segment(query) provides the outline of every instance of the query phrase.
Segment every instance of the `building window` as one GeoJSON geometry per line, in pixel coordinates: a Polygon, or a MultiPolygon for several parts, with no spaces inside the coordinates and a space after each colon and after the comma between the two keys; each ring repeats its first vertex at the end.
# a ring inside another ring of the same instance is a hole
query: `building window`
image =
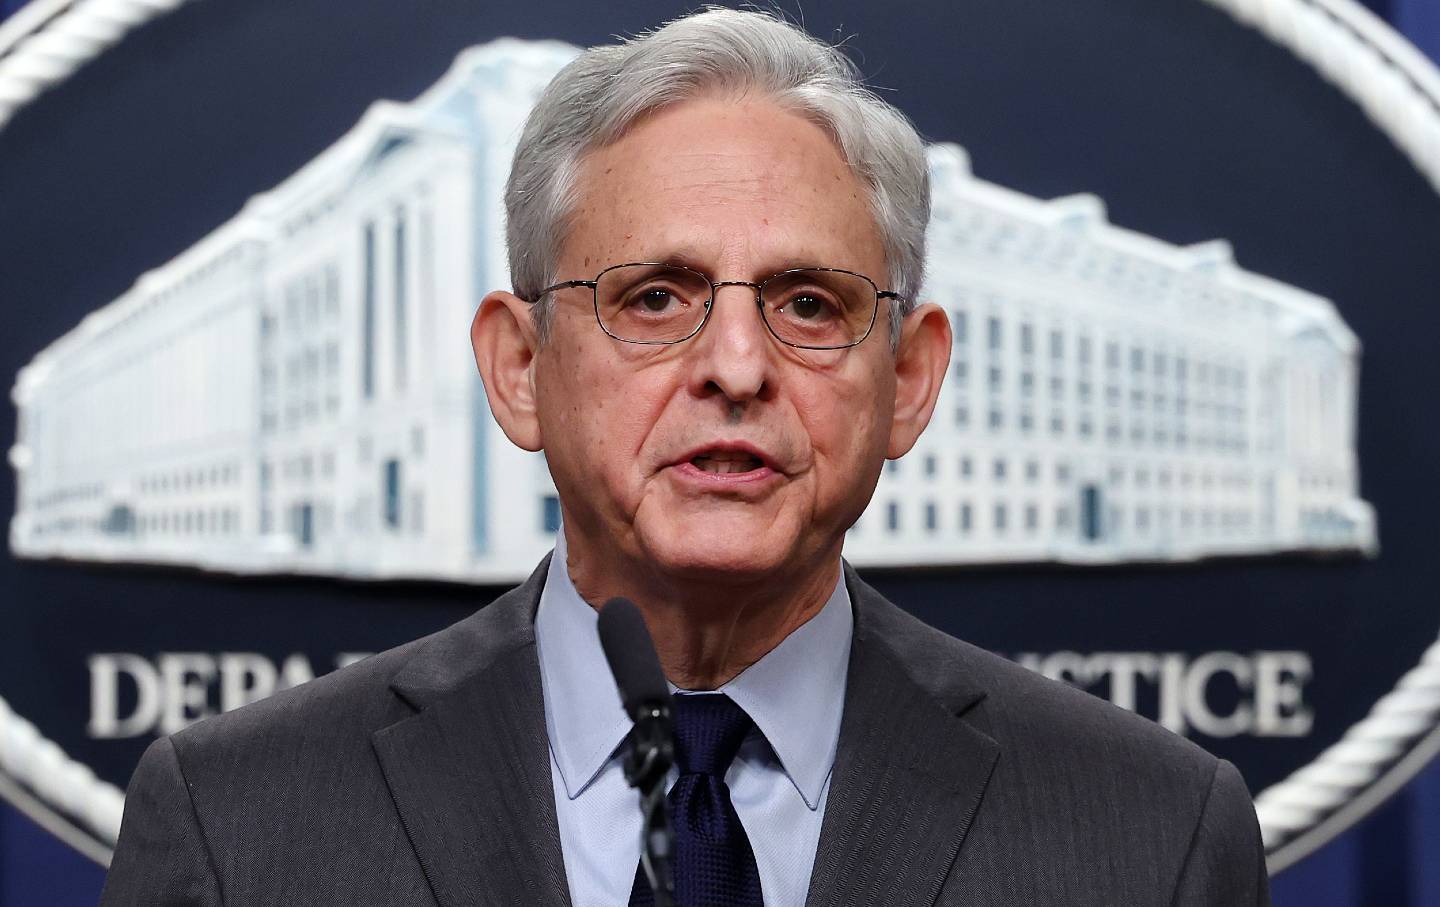
{"type": "Polygon", "coordinates": [[[935,455],[927,455],[924,459],[924,473],[927,478],[936,476],[937,461],[935,455]]]}
{"type": "Polygon", "coordinates": [[[407,361],[407,282],[408,278],[407,261],[407,226],[405,209],[402,207],[396,210],[394,232],[394,305],[395,381],[397,389],[404,389],[406,383],[407,361]]]}
{"type": "Polygon", "coordinates": [[[1008,515],[1006,505],[1002,503],[998,503],[994,505],[993,514],[993,521],[994,529],[997,534],[1003,534],[1007,527],[1007,523],[1008,515]]]}
{"type": "Polygon", "coordinates": [[[385,524],[391,528],[399,528],[401,524],[401,475],[400,460],[391,458],[384,461],[383,468],[383,516],[385,524]]]}
{"type": "Polygon", "coordinates": [[[1004,482],[1007,472],[1007,466],[1006,461],[1002,458],[996,458],[993,463],[993,478],[998,482],[1004,482]]]}
{"type": "Polygon", "coordinates": [[[961,456],[959,464],[959,471],[962,478],[969,479],[973,476],[973,462],[970,456],[961,456]]]}
{"type": "Polygon", "coordinates": [[[889,531],[893,533],[898,531],[900,526],[900,519],[899,506],[898,502],[892,501],[887,504],[887,527],[889,531]]]}
{"type": "Polygon", "coordinates": [[[968,335],[968,324],[967,313],[963,310],[958,309],[954,312],[953,321],[953,336],[955,345],[962,345],[966,343],[968,335]]]}
{"type": "Polygon", "coordinates": [[[959,525],[961,532],[967,534],[971,532],[973,525],[973,509],[971,504],[967,502],[961,504],[959,512],[959,525]]]}
{"type": "Polygon", "coordinates": [[[312,326],[318,324],[321,304],[320,295],[320,288],[318,275],[311,273],[304,278],[304,309],[306,326],[312,326]]]}
{"type": "Polygon", "coordinates": [[[547,495],[542,498],[542,531],[552,534],[558,532],[561,524],[561,512],[559,498],[555,495],[547,495]]]}
{"type": "Polygon", "coordinates": [[[885,471],[892,475],[899,475],[900,466],[899,461],[895,459],[886,460],[885,467],[885,471]]]}
{"type": "Polygon", "coordinates": [[[988,346],[991,351],[998,351],[1001,349],[1003,337],[1001,320],[997,317],[990,317],[988,320],[988,346]]]}
{"type": "Polygon", "coordinates": [[[1039,513],[1038,506],[1032,503],[1025,506],[1025,527],[1027,531],[1032,533],[1038,530],[1039,526],[1039,513]]]}
{"type": "Polygon", "coordinates": [[[1083,487],[1081,493],[1081,517],[1082,535],[1088,541],[1098,541],[1102,536],[1102,514],[1103,510],[1102,493],[1098,486],[1091,484],[1083,487]]]}
{"type": "Polygon", "coordinates": [[[925,527],[927,531],[932,533],[936,531],[937,527],[937,510],[934,502],[927,502],[925,505],[925,527]]]}
{"type": "Polygon", "coordinates": [[[375,226],[373,222],[367,222],[363,229],[363,267],[362,332],[361,344],[362,360],[362,394],[365,399],[374,398],[375,366],[374,356],[376,289],[376,241],[375,226]]]}
{"type": "Polygon", "coordinates": [[[338,314],[339,306],[339,282],[338,269],[332,264],[325,267],[325,308],[327,315],[334,316],[338,314]]]}
{"type": "Polygon", "coordinates": [[[314,543],[314,509],[312,504],[305,502],[294,505],[293,513],[293,530],[299,544],[303,547],[308,548],[314,543]]]}

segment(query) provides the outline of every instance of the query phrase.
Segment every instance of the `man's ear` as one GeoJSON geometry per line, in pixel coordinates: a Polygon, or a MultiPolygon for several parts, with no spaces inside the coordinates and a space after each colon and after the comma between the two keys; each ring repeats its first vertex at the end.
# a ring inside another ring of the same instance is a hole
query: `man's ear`
{"type": "Polygon", "coordinates": [[[909,451],[931,419],[951,355],[951,330],[945,311],[933,302],[916,307],[902,322],[900,339],[895,358],[896,385],[893,417],[886,456],[891,459],[898,458],[909,451]]]}
{"type": "Polygon", "coordinates": [[[536,451],[542,449],[543,443],[537,412],[533,367],[538,346],[538,338],[534,327],[531,304],[508,292],[494,291],[484,297],[472,321],[471,338],[475,359],[487,396],[492,414],[508,438],[523,450],[536,451]]]}

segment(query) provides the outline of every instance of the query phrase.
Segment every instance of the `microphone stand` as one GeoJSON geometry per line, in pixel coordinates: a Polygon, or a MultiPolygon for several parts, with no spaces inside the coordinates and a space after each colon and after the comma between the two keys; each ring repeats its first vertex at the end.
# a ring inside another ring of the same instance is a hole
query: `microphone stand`
{"type": "Polygon", "coordinates": [[[640,793],[642,814],[641,865],[652,890],[655,907],[674,907],[672,865],[674,854],[674,838],[666,808],[665,779],[675,759],[671,720],[672,698],[643,615],[632,601],[618,596],[607,601],[600,610],[597,631],[624,708],[633,721],[624,762],[625,781],[640,793]]]}
{"type": "Polygon", "coordinates": [[[671,869],[673,854],[673,833],[666,808],[665,779],[674,759],[668,703],[648,702],[637,708],[624,767],[626,782],[640,792],[642,812],[641,864],[653,893],[656,907],[673,907],[673,883],[671,869]]]}

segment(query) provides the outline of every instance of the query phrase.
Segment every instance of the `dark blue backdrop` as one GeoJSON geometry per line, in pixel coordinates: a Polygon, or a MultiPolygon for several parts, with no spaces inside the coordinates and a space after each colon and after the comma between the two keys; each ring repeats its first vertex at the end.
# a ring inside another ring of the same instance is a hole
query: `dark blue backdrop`
{"type": "MultiPolygon", "coordinates": [[[[1274,879],[1275,903],[1284,907],[1351,907],[1355,905],[1440,905],[1440,764],[1432,765],[1380,810],[1339,839],[1274,879]]],[[[103,871],[38,828],[0,800],[0,907],[25,904],[93,904],[103,880],[103,871]]],[[[1434,58],[1440,59],[1440,4],[1433,0],[1368,0],[1368,5],[1391,22],[1434,58]]],[[[21,7],[21,0],[0,0],[0,18],[21,7]]]]}

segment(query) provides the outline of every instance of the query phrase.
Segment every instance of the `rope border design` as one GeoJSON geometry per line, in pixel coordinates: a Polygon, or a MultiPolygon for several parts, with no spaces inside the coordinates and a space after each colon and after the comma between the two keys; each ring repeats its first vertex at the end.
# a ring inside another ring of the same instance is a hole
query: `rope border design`
{"type": "MultiPolygon", "coordinates": [[[[1373,123],[1394,142],[1435,189],[1440,192],[1440,70],[1415,47],[1355,0],[1204,0],[1291,51],[1360,106],[1373,123]]],[[[1322,846],[1348,825],[1325,821],[1343,812],[1351,820],[1368,813],[1424,765],[1426,760],[1404,760],[1413,743],[1434,730],[1440,717],[1440,643],[1438,639],[1393,689],[1374,704],[1366,718],[1346,730],[1339,741],[1285,779],[1260,792],[1255,799],[1270,872],[1277,873],[1322,846]],[[1389,769],[1405,770],[1405,778],[1376,784],[1389,769]]]]}
{"type": "Polygon", "coordinates": [[[0,42],[0,130],[23,107],[49,88],[61,83],[82,66],[122,39],[137,27],[174,9],[188,0],[61,0],[42,4],[43,0],[32,0],[37,10],[32,16],[25,16],[28,6],[14,13],[18,26],[7,45],[0,42]]]}
{"type": "MultiPolygon", "coordinates": [[[[1272,873],[1291,865],[1327,842],[1339,828],[1328,834],[1307,834],[1370,789],[1385,770],[1399,764],[1417,739],[1432,732],[1440,715],[1440,641],[1430,644],[1419,664],[1404,675],[1394,689],[1378,700],[1365,718],[1345,731],[1340,741],[1321,752],[1314,761],[1256,795],[1255,804],[1268,854],[1267,863],[1272,873]]],[[[1370,811],[1399,787],[1396,783],[1356,804],[1356,817],[1370,811]]],[[[1423,760],[1410,769],[1412,775],[1424,766],[1423,760]]]]}
{"type": "Polygon", "coordinates": [[[17,793],[0,784],[0,794],[34,794],[30,797],[11,796],[7,797],[41,825],[98,862],[108,865],[111,847],[118,837],[123,810],[124,794],[119,788],[96,777],[90,768],[68,756],[58,745],[44,737],[35,726],[17,714],[0,697],[0,783],[12,779],[21,788],[17,793]],[[78,833],[53,812],[51,808],[80,819],[95,837],[78,833]]]}
{"type": "MultiPolygon", "coordinates": [[[[1440,192],[1440,71],[1416,48],[1354,0],[1204,0],[1289,50],[1352,99],[1440,192]]],[[[1342,829],[1325,820],[1344,814],[1349,820],[1369,811],[1424,765],[1426,759],[1406,759],[1417,739],[1433,739],[1440,716],[1440,643],[1438,639],[1410,671],[1332,746],[1284,780],[1260,792],[1255,801],[1271,873],[1278,872],[1318,848],[1342,829]],[[1406,777],[1393,779],[1380,778],[1390,768],[1406,777]]],[[[190,0],[34,0],[0,27],[0,131],[19,110],[143,24],[190,0]]],[[[0,771],[37,793],[41,802],[26,804],[24,794],[0,785],[0,791],[47,828],[101,863],[108,863],[109,853],[73,832],[47,808],[52,805],[82,820],[101,842],[115,842],[123,809],[123,793],[61,750],[0,700],[0,771]]]]}

